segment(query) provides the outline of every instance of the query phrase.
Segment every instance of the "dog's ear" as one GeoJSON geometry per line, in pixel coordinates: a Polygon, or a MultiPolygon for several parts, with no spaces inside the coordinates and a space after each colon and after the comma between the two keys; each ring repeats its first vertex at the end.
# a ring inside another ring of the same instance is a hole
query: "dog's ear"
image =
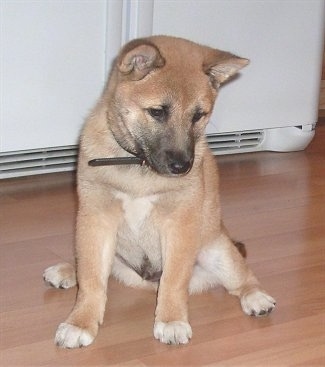
{"type": "Polygon", "coordinates": [[[145,39],[138,39],[128,43],[122,50],[118,58],[117,64],[120,72],[131,80],[140,80],[153,70],[161,67],[165,64],[165,60],[161,55],[158,49],[154,44],[149,41],[145,39]]]}
{"type": "Polygon", "coordinates": [[[210,78],[212,84],[214,88],[218,88],[220,85],[239,72],[239,70],[249,64],[249,60],[244,58],[239,57],[227,52],[216,50],[213,51],[215,52],[211,52],[207,59],[204,63],[203,67],[204,71],[210,78]]]}

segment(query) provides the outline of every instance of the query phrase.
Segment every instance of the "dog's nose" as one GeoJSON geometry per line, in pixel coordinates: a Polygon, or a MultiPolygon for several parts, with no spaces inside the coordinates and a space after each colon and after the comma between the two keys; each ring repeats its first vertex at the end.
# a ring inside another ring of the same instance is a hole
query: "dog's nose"
{"type": "Polygon", "coordinates": [[[181,152],[168,151],[166,152],[168,163],[168,168],[172,174],[184,174],[189,172],[192,166],[193,160],[193,158],[188,158],[185,154],[181,152]]]}
{"type": "Polygon", "coordinates": [[[184,162],[178,161],[174,161],[169,164],[169,166],[171,173],[176,174],[182,174],[186,173],[190,170],[191,166],[191,162],[189,161],[184,162]]]}

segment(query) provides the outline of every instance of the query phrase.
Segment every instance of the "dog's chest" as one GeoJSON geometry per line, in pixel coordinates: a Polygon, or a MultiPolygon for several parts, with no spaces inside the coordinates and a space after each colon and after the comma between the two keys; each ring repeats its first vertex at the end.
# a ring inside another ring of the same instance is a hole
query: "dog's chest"
{"type": "Polygon", "coordinates": [[[153,218],[155,210],[155,204],[159,197],[155,195],[139,198],[133,198],[123,193],[119,193],[115,195],[117,199],[121,200],[123,211],[123,218],[118,230],[117,239],[117,245],[116,252],[133,267],[140,269],[142,266],[144,259],[148,259],[152,269],[157,270],[161,270],[161,251],[158,231],[153,218]]]}
{"type": "Polygon", "coordinates": [[[157,196],[155,195],[145,197],[133,198],[126,194],[120,192],[116,194],[116,198],[120,200],[122,204],[124,218],[122,227],[126,225],[135,237],[140,234],[144,228],[145,224],[152,213],[153,208],[154,204],[157,200],[157,196]]]}

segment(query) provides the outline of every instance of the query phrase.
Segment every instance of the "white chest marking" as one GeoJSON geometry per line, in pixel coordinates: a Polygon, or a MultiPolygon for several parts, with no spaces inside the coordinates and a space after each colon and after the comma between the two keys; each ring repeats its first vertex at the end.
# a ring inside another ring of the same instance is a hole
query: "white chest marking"
{"type": "Polygon", "coordinates": [[[153,207],[153,203],[157,200],[157,196],[155,195],[137,198],[133,198],[126,194],[120,192],[116,194],[116,198],[120,199],[122,203],[122,208],[123,206],[125,220],[129,227],[132,231],[137,232],[140,228],[145,219],[149,216],[151,211],[153,207]]]}

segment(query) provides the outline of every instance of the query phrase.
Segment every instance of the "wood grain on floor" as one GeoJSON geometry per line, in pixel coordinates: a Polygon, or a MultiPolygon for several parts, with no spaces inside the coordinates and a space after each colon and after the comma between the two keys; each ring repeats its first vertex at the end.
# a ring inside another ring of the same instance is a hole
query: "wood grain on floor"
{"type": "Polygon", "coordinates": [[[190,318],[194,335],[188,346],[169,346],[158,343],[152,336],[152,328],[156,298],[154,293],[126,288],[112,279],[109,283],[109,298],[104,323],[93,345],[79,350],[63,350],[56,347],[53,340],[56,327],[67,316],[75,300],[76,289],[66,290],[48,289],[42,282],[43,269],[60,261],[72,260],[76,206],[76,199],[73,174],[68,173],[0,181],[0,354],[0,366],[84,366],[109,365],[136,366],[325,366],[325,360],[325,124],[319,124],[314,141],[305,152],[281,153],[266,152],[218,157],[221,179],[221,192],[224,220],[233,237],[246,243],[249,263],[265,287],[277,300],[277,309],[267,318],[251,318],[242,313],[238,300],[230,296],[221,288],[190,298],[190,318]]]}

